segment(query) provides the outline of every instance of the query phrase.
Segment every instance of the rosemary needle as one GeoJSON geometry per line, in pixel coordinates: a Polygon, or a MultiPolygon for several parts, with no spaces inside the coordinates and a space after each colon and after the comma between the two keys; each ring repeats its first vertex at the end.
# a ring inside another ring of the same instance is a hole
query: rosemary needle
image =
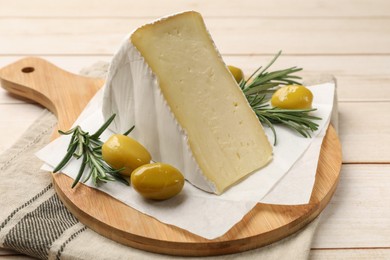
{"type": "MultiPolygon", "coordinates": [[[[129,185],[128,181],[119,174],[122,169],[115,170],[102,160],[102,152],[101,150],[103,143],[100,139],[100,135],[106,130],[110,123],[114,120],[115,114],[114,114],[93,134],[91,135],[87,132],[83,131],[79,125],[66,132],[59,130],[59,133],[63,135],[72,135],[66,154],[59,164],[57,165],[53,171],[54,173],[59,171],[69,162],[72,157],[78,159],[82,157],[82,162],[77,175],[71,187],[75,187],[80,180],[84,173],[86,168],[90,170],[83,181],[84,183],[91,178],[95,186],[108,181],[119,181],[127,185],[129,185]]],[[[134,129],[134,125],[130,130],[126,132],[128,134],[134,129]]]]}

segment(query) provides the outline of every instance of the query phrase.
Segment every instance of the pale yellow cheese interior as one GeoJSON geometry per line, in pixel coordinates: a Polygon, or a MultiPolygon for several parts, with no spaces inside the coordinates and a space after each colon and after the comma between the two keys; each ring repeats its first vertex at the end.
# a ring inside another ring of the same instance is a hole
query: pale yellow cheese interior
{"type": "Polygon", "coordinates": [[[195,12],[185,12],[142,27],[133,33],[130,40],[139,51],[158,79],[163,94],[171,110],[179,123],[188,135],[190,147],[197,162],[206,178],[216,185],[216,193],[221,193],[230,186],[249,174],[267,164],[272,159],[272,148],[259,121],[249,105],[244,95],[225,65],[214,45],[201,16],[195,12]]]}

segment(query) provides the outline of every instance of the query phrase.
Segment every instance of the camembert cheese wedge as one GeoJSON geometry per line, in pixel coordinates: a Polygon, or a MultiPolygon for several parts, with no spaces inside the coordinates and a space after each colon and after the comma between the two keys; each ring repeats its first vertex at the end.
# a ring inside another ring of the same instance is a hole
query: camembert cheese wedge
{"type": "Polygon", "coordinates": [[[124,43],[112,61],[105,88],[103,107],[103,113],[106,119],[113,114],[117,114],[112,131],[123,132],[135,124],[132,135],[148,149],[152,155],[153,160],[171,164],[180,170],[192,184],[206,191],[219,194],[253,172],[265,166],[272,158],[272,148],[258,119],[248,103],[243,93],[224,63],[207,30],[200,14],[195,12],[183,12],[143,26],[134,31],[124,43]]]}

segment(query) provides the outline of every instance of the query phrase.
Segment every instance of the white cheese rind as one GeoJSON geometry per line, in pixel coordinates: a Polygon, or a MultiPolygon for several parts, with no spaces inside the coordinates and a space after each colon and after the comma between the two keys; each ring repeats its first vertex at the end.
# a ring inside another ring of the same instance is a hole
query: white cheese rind
{"type": "Polygon", "coordinates": [[[114,113],[118,115],[114,123],[114,131],[123,132],[132,125],[137,125],[132,135],[150,151],[154,160],[169,163],[179,169],[192,184],[206,191],[219,194],[236,182],[269,162],[272,157],[272,149],[256,116],[250,107],[244,95],[227,69],[214,45],[199,14],[191,11],[151,25],[146,25],[136,30],[122,46],[121,50],[115,56],[110,69],[105,92],[103,112],[106,118],[114,113]]]}
{"type": "Polygon", "coordinates": [[[179,169],[185,176],[185,178],[197,187],[208,192],[217,193],[216,186],[205,178],[196,161],[188,144],[188,137],[175,118],[163,96],[156,77],[141,55],[128,39],[126,39],[119,50],[114,56],[110,66],[104,91],[103,106],[103,114],[106,120],[113,114],[117,115],[109,128],[116,133],[122,133],[127,131],[132,125],[136,126],[130,135],[144,145],[152,155],[153,160],[168,163],[179,169]]]}

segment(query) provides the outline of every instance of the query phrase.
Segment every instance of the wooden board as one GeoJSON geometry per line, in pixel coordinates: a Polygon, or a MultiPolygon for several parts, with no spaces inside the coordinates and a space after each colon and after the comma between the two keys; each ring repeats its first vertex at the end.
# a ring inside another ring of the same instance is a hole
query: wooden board
{"type": "MultiPolygon", "coordinates": [[[[338,183],[341,164],[341,146],[334,129],[330,126],[324,139],[320,156],[315,183],[309,204],[289,206],[265,204],[259,203],[245,217],[223,236],[213,240],[208,240],[174,226],[164,224],[153,218],[143,214],[99,191],[79,184],[74,190],[70,188],[72,179],[62,174],[53,174],[53,180],[55,188],[60,198],[69,210],[83,223],[100,234],[123,244],[148,251],[166,254],[194,256],[201,256],[225,254],[240,252],[266,245],[286,237],[303,227],[312,220],[323,210],[330,200],[338,183]]],[[[83,77],[66,72],[41,59],[35,58],[25,58],[0,70],[0,78],[3,87],[11,93],[36,101],[51,110],[58,118],[58,128],[63,129],[68,129],[94,94],[103,84],[103,80],[83,77]]]]}

